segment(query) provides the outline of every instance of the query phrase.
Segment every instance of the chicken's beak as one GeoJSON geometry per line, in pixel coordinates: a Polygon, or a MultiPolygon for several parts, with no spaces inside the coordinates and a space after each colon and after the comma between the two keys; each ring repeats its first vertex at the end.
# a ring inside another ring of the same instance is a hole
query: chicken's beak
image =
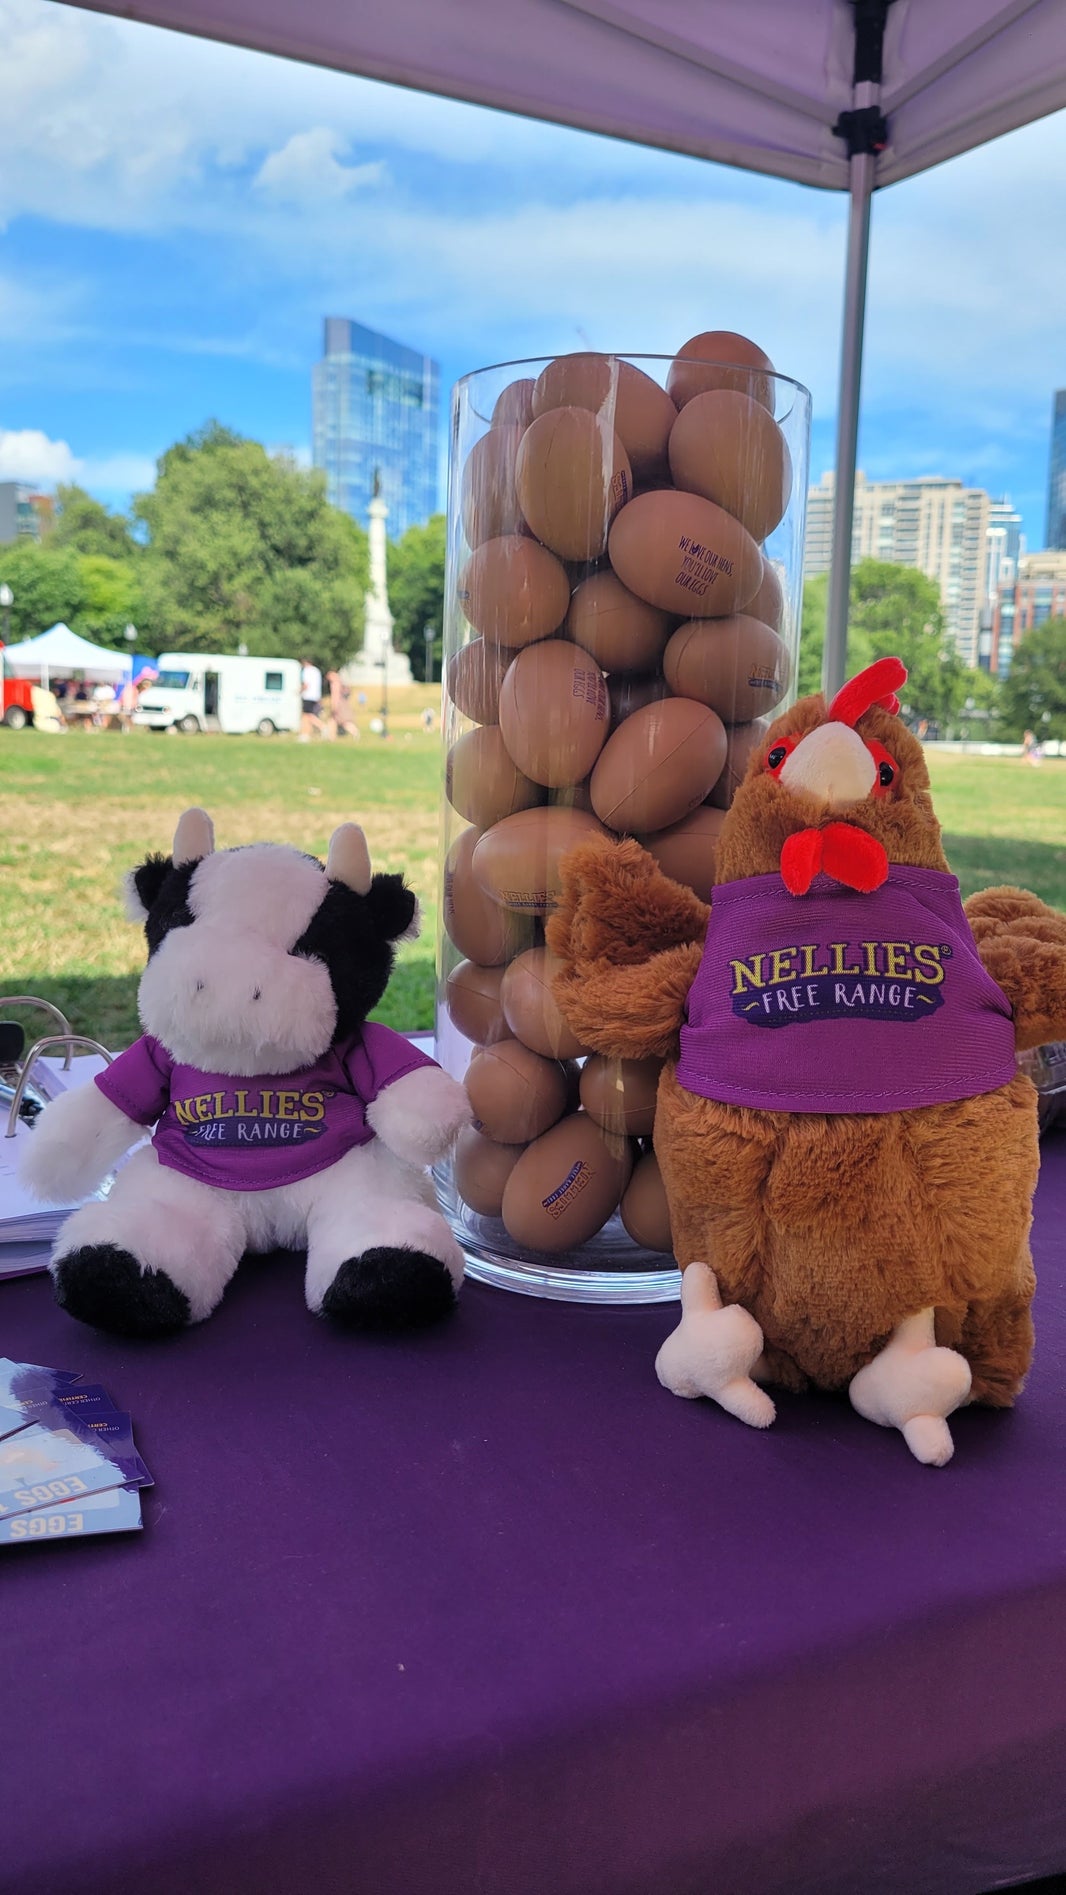
{"type": "Polygon", "coordinates": [[[854,730],[843,723],[832,722],[818,727],[806,735],[786,759],[778,780],[790,793],[807,795],[830,809],[838,809],[866,798],[876,782],[877,770],[872,754],[854,730]]]}

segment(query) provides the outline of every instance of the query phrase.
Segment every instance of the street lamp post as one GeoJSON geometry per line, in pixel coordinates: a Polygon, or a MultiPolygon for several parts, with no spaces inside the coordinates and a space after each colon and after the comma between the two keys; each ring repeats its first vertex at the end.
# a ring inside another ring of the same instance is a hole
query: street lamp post
{"type": "Polygon", "coordinates": [[[383,654],[379,662],[382,673],[382,690],[380,712],[383,725],[382,735],[387,738],[388,734],[387,720],[388,716],[388,682],[387,678],[388,662],[388,646],[383,647],[383,654]]]}
{"type": "Polygon", "coordinates": [[[3,688],[5,672],[4,649],[9,641],[10,612],[14,596],[10,586],[5,582],[0,585],[0,609],[3,615],[0,637],[0,718],[4,713],[3,696],[3,688]]]}
{"type": "Polygon", "coordinates": [[[425,675],[425,681],[429,684],[433,684],[433,647],[435,636],[435,628],[428,623],[424,628],[424,638],[426,650],[425,675]]]}

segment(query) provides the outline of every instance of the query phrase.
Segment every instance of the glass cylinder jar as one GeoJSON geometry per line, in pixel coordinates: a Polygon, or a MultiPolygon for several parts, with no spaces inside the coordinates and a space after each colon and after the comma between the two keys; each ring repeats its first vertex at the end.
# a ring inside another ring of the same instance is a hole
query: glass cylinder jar
{"type": "Polygon", "coordinates": [[[437,1175],[438,1191],[475,1278],[534,1295],[612,1303],[674,1300],[678,1291],[667,1209],[651,1142],[659,1061],[606,1060],[580,1044],[556,1006],[543,925],[558,897],[558,860],[585,835],[637,836],[670,876],[710,898],[716,834],[748,758],[771,717],[795,697],[810,419],[810,395],[743,339],[725,335],[687,345],[677,358],[583,354],[483,368],[455,386],[452,415],[445,615],[440,918],[435,1055],[468,1088],[478,1122],[437,1175]]]}

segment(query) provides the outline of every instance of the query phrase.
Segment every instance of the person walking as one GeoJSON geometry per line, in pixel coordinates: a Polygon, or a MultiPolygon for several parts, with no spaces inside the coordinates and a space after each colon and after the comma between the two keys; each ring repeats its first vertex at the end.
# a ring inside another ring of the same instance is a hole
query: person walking
{"type": "Polygon", "coordinates": [[[358,725],[352,720],[350,710],[350,690],[336,670],[331,670],[325,675],[329,695],[331,730],[330,734],[335,737],[344,733],[356,741],[360,740],[361,734],[358,725]]]}
{"type": "Polygon", "coordinates": [[[313,731],[324,734],[324,724],[320,714],[323,689],[321,670],[304,656],[301,660],[301,721],[299,741],[304,742],[310,741],[313,731]]]}

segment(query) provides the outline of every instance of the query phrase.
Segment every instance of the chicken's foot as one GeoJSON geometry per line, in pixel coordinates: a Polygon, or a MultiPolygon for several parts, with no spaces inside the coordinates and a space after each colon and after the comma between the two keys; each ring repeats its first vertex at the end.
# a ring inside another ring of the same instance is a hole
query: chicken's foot
{"type": "Polygon", "coordinates": [[[968,1400],[972,1380],[969,1363],[957,1351],[935,1345],[934,1311],[930,1307],[903,1320],[884,1349],[853,1378],[848,1389],[852,1404],[859,1414],[881,1426],[899,1428],[914,1457],[925,1465],[943,1466],[951,1459],[954,1449],[946,1418],[968,1400]]]}
{"type": "Polygon", "coordinates": [[[714,1272],[705,1263],[693,1261],[683,1270],[681,1290],[682,1319],[662,1346],[656,1359],[656,1372],[663,1387],[684,1398],[707,1397],[752,1427],[765,1428],[774,1421],[776,1410],[770,1397],[752,1381],[752,1372],[763,1351],[763,1337],[759,1324],[749,1312],[737,1305],[723,1306],[714,1272]]]}

